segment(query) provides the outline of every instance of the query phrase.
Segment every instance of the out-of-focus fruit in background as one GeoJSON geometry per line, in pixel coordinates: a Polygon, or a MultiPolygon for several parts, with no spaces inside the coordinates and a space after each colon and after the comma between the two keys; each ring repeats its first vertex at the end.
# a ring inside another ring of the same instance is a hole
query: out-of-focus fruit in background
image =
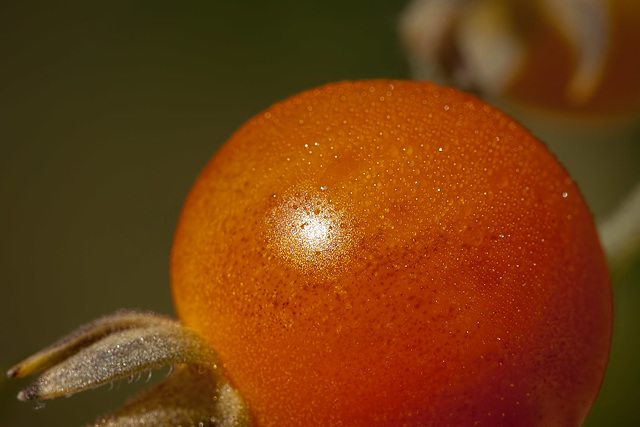
{"type": "Polygon", "coordinates": [[[626,0],[414,0],[402,15],[401,36],[406,46],[414,77],[421,79],[439,78],[468,90],[476,90],[484,96],[493,99],[501,98],[515,105],[524,106],[545,114],[600,116],[628,115],[640,107],[640,2],[626,0]]]}

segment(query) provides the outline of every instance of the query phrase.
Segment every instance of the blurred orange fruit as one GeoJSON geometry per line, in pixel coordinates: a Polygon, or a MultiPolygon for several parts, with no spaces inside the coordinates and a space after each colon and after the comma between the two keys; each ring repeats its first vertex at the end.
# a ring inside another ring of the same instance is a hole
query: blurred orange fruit
{"type": "Polygon", "coordinates": [[[640,2],[624,0],[458,0],[451,1],[428,0],[414,0],[404,13],[401,25],[401,31],[416,78],[428,79],[447,74],[448,80],[460,87],[477,90],[485,96],[505,99],[514,104],[545,112],[560,112],[573,116],[610,116],[637,114],[640,103],[640,2]]]}

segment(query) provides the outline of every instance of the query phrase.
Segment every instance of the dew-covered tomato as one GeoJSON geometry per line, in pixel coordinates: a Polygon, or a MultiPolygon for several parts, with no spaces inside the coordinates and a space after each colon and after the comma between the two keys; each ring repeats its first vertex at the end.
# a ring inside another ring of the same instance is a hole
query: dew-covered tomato
{"type": "Polygon", "coordinates": [[[332,84],[294,96],[251,119],[214,156],[194,185],[182,212],[172,252],[172,289],[178,318],[209,341],[224,364],[229,379],[245,398],[257,425],[486,425],[577,425],[583,421],[598,392],[607,362],[611,335],[612,307],[608,272],[592,218],[575,184],[547,148],[510,118],[476,98],[446,87],[403,81],[368,81],[332,84]]]}

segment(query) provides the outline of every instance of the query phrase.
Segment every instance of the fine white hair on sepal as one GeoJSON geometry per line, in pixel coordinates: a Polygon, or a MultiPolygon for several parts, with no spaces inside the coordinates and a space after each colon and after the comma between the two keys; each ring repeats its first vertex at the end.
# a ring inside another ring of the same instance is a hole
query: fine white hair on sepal
{"type": "Polygon", "coordinates": [[[109,389],[118,388],[125,378],[128,383],[140,380],[143,372],[148,372],[147,381],[151,378],[151,370],[170,367],[164,380],[130,400],[122,409],[97,421],[95,426],[124,427],[166,425],[211,425],[209,420],[214,417],[220,426],[250,426],[251,419],[247,408],[238,392],[229,386],[222,372],[218,369],[219,361],[206,342],[198,335],[175,320],[151,313],[121,311],[86,324],[57,342],[16,365],[7,372],[8,377],[21,377],[45,370],[32,385],[18,393],[18,399],[40,402],[44,399],[66,396],[103,385],[109,384],[109,389]]]}

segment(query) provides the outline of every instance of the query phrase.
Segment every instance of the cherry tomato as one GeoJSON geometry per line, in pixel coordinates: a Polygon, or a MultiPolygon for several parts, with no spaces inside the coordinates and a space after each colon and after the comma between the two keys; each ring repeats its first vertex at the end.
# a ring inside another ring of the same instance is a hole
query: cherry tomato
{"type": "Polygon", "coordinates": [[[400,30],[416,78],[449,77],[443,79],[503,101],[512,106],[525,107],[528,112],[570,118],[592,119],[637,116],[640,106],[640,80],[639,41],[640,2],[624,0],[457,0],[446,2],[435,0],[413,0],[402,16],[400,30]]]}
{"type": "Polygon", "coordinates": [[[509,117],[471,95],[426,83],[383,80],[333,84],[299,94],[266,110],[246,123],[207,164],[186,201],[175,237],[171,264],[173,297],[179,320],[203,336],[218,353],[229,379],[247,401],[256,425],[514,425],[579,425],[597,396],[607,362],[611,336],[612,306],[608,270],[590,214],[574,182],[545,146],[509,117]]]}

